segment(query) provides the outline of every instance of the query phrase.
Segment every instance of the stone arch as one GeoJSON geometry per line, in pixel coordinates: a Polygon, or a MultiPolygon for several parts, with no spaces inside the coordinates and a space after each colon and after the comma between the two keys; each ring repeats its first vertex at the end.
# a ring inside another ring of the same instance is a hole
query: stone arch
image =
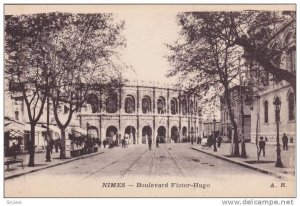
{"type": "Polygon", "coordinates": [[[187,114],[187,102],[185,98],[183,98],[181,102],[182,110],[182,114],[185,115],[187,114]]]}
{"type": "Polygon", "coordinates": [[[287,103],[288,109],[287,107],[288,111],[288,120],[290,121],[295,120],[295,95],[293,91],[289,90],[287,93],[287,103]]]}
{"type": "Polygon", "coordinates": [[[99,132],[97,127],[93,126],[89,126],[88,131],[89,136],[92,138],[99,138],[99,132]]]}
{"type": "Polygon", "coordinates": [[[105,105],[106,107],[106,112],[109,113],[116,113],[118,109],[118,99],[117,94],[113,94],[109,95],[106,99],[105,105]]]}
{"type": "Polygon", "coordinates": [[[159,143],[166,143],[166,128],[164,126],[160,126],[159,128],[158,126],[157,133],[157,138],[159,139],[159,143]]]}
{"type": "Polygon", "coordinates": [[[177,127],[176,126],[172,126],[171,129],[171,138],[176,144],[178,142],[179,138],[179,131],[177,127]]]}
{"type": "Polygon", "coordinates": [[[134,113],[136,109],[135,106],[136,108],[135,97],[132,95],[127,95],[125,99],[124,110],[125,108],[125,113],[134,113]]]}
{"type": "Polygon", "coordinates": [[[164,97],[162,96],[160,96],[157,100],[157,112],[160,114],[165,114],[166,112],[166,101],[164,97]]]}
{"type": "Polygon", "coordinates": [[[92,112],[92,113],[96,113],[99,112],[99,102],[98,98],[95,94],[91,94],[88,96],[87,103],[88,104],[89,104],[91,108],[92,112]]]}
{"type": "Polygon", "coordinates": [[[182,131],[182,138],[185,139],[187,138],[187,127],[185,126],[183,126],[182,131]]]}
{"type": "Polygon", "coordinates": [[[174,115],[178,113],[178,104],[176,99],[174,98],[172,98],[170,102],[171,112],[172,115],[174,115]]]}
{"type": "Polygon", "coordinates": [[[143,114],[147,114],[147,113],[151,112],[152,108],[151,107],[152,102],[151,104],[151,99],[148,95],[144,95],[142,99],[142,112],[143,114]]]}
{"type": "Polygon", "coordinates": [[[152,138],[152,129],[151,127],[147,125],[146,127],[145,125],[142,129],[142,144],[147,144],[149,136],[150,137],[152,138]]]}
{"type": "Polygon", "coordinates": [[[108,128],[107,126],[106,133],[106,139],[109,143],[110,144],[111,142],[116,140],[118,131],[117,127],[113,126],[109,126],[108,128]]]}
{"type": "Polygon", "coordinates": [[[135,127],[130,125],[131,126],[127,126],[125,129],[124,134],[125,139],[129,138],[128,139],[128,142],[131,143],[136,144],[137,142],[137,137],[136,133],[137,135],[136,129],[135,127]]]}

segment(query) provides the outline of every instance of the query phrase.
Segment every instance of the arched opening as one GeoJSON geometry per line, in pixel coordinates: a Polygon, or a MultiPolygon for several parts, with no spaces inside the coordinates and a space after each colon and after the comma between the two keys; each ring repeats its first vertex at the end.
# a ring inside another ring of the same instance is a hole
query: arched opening
{"type": "Polygon", "coordinates": [[[133,126],[130,126],[126,127],[124,136],[126,141],[126,142],[136,144],[136,130],[133,126]]]}
{"type": "Polygon", "coordinates": [[[265,101],[264,104],[264,122],[267,123],[268,123],[268,101],[265,101]]]}
{"type": "Polygon", "coordinates": [[[194,138],[195,136],[195,132],[193,127],[191,127],[190,136],[190,138],[194,138]]]}
{"type": "Polygon", "coordinates": [[[174,97],[171,101],[171,114],[173,115],[178,113],[177,101],[174,97]]]}
{"type": "Polygon", "coordinates": [[[171,138],[176,144],[178,142],[179,138],[179,132],[177,127],[175,126],[174,125],[171,129],[171,138]]]}
{"type": "Polygon", "coordinates": [[[92,138],[98,138],[99,137],[98,133],[98,129],[94,126],[89,126],[88,131],[88,136],[92,138]]]}
{"type": "Polygon", "coordinates": [[[106,131],[106,139],[110,145],[111,142],[116,140],[117,136],[118,129],[114,126],[109,126],[106,131]]]}
{"type": "Polygon", "coordinates": [[[158,134],[157,137],[159,139],[159,143],[166,143],[166,128],[162,126],[160,126],[157,131],[158,134]]]}
{"type": "Polygon", "coordinates": [[[117,112],[118,108],[117,99],[118,99],[116,94],[109,96],[106,100],[106,112],[109,113],[113,113],[117,112]]]}
{"type": "Polygon", "coordinates": [[[99,102],[97,96],[93,94],[91,94],[88,96],[87,103],[88,105],[89,103],[92,111],[92,113],[96,113],[99,112],[99,102]]]}
{"type": "Polygon", "coordinates": [[[182,102],[182,115],[186,115],[187,113],[187,103],[185,99],[183,99],[182,102]]]}
{"type": "Polygon", "coordinates": [[[134,113],[135,111],[135,98],[133,96],[129,95],[125,98],[125,113],[134,113]]]}
{"type": "Polygon", "coordinates": [[[187,141],[187,128],[185,125],[182,129],[182,140],[180,141],[185,142],[187,141]]]}
{"type": "Polygon", "coordinates": [[[157,101],[157,108],[158,114],[165,114],[166,112],[166,103],[164,97],[159,97],[157,101]]]}
{"type": "MultiPolygon", "coordinates": [[[[277,119],[276,116],[276,111],[275,113],[275,117],[274,118],[276,122],[276,118],[280,123],[280,108],[278,114],[277,119]]],[[[281,102],[281,101],[279,97],[276,97],[274,102],[281,102]]],[[[276,107],[275,104],[274,106],[276,107]]]]}
{"type": "Polygon", "coordinates": [[[142,130],[142,144],[147,144],[149,136],[150,137],[152,138],[152,130],[150,126],[144,126],[142,130]]]}
{"type": "Polygon", "coordinates": [[[192,101],[190,101],[189,112],[191,115],[194,113],[194,105],[192,101]]]}
{"type": "Polygon", "coordinates": [[[150,97],[146,96],[145,95],[142,99],[142,113],[145,114],[150,113],[151,111],[151,101],[150,97]]]}
{"type": "Polygon", "coordinates": [[[289,121],[294,120],[295,118],[295,99],[294,94],[292,91],[288,96],[288,117],[289,121]]]}

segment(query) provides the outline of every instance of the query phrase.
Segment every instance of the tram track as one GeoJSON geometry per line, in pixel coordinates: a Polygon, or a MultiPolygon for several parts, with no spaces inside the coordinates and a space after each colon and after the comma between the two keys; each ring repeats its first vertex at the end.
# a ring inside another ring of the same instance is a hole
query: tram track
{"type": "Polygon", "coordinates": [[[129,172],[127,171],[131,171],[130,170],[142,157],[146,152],[148,152],[147,148],[140,156],[139,154],[139,157],[130,164],[130,166],[119,176],[122,178],[129,172]]]}
{"type": "Polygon", "coordinates": [[[165,144],[164,147],[164,148],[167,152],[170,158],[177,169],[181,174],[181,175],[185,177],[189,176],[180,166],[176,160],[171,154],[165,144]]]}
{"type": "MultiPolygon", "coordinates": [[[[92,172],[88,175],[82,178],[82,179],[86,179],[91,177],[103,170],[119,162],[126,157],[132,155],[130,154],[135,153],[139,150],[142,149],[141,147],[136,150],[132,150],[134,151],[128,153],[113,161],[98,169],[92,172]]],[[[143,155],[145,153],[144,151],[143,155]]]]}

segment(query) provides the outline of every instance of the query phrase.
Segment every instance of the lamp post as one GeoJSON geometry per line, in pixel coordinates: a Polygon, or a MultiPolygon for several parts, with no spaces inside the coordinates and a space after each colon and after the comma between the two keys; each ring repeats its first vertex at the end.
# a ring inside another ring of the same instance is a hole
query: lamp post
{"type": "Polygon", "coordinates": [[[214,150],[212,151],[217,152],[216,142],[217,140],[216,141],[215,128],[216,120],[214,117],[213,122],[213,136],[214,146],[214,150]]]}
{"type": "Polygon", "coordinates": [[[87,139],[88,137],[88,132],[89,126],[90,126],[88,122],[86,123],[87,135],[87,139]]]}
{"type": "Polygon", "coordinates": [[[281,154],[279,139],[279,128],[280,112],[281,102],[279,98],[277,97],[276,97],[273,103],[275,106],[275,117],[276,121],[277,135],[276,139],[277,147],[276,151],[277,153],[277,158],[276,162],[275,167],[279,167],[282,168],[283,166],[281,159],[281,157],[280,152],[281,154]]]}

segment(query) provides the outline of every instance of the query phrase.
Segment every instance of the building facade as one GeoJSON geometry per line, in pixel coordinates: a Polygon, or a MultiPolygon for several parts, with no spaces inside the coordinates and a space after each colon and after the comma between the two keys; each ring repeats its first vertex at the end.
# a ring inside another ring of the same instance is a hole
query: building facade
{"type": "Polygon", "coordinates": [[[206,120],[204,121],[203,122],[203,136],[207,137],[209,135],[213,134],[213,131],[218,132],[220,132],[221,125],[219,120],[216,120],[215,124],[213,121],[214,120],[206,120]]]}
{"type": "Polygon", "coordinates": [[[150,136],[154,142],[158,138],[161,143],[180,142],[190,138],[199,136],[202,132],[201,121],[201,112],[199,103],[196,95],[192,95],[186,96],[182,90],[173,86],[160,84],[151,82],[149,83],[135,81],[127,84],[123,87],[113,93],[107,94],[100,90],[94,92],[90,96],[88,102],[87,107],[82,109],[78,115],[79,125],[82,128],[87,129],[90,134],[103,140],[104,138],[110,140],[117,138],[121,139],[125,137],[130,144],[146,144],[150,136]]]}
{"type": "MultiPolygon", "coordinates": [[[[251,120],[251,141],[255,142],[257,136],[266,138],[269,143],[276,143],[276,135],[275,106],[273,102],[277,99],[281,101],[279,120],[279,128],[280,140],[285,132],[289,138],[289,142],[295,142],[296,134],[296,117],[295,110],[296,101],[295,94],[291,86],[285,81],[279,81],[274,77],[271,74],[265,73],[264,83],[264,90],[260,92],[253,104],[253,108],[251,112],[252,119],[251,120]]],[[[296,56],[295,19],[280,25],[276,31],[271,36],[271,38],[268,43],[268,47],[275,48],[280,51],[280,55],[273,61],[282,69],[288,70],[289,72],[296,73],[296,56]]]]}

